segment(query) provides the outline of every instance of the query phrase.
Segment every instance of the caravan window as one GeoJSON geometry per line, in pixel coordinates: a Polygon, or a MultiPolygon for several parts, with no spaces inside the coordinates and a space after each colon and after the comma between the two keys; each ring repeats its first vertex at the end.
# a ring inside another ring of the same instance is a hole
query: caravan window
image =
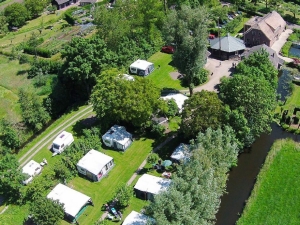
{"type": "Polygon", "coordinates": [[[136,73],[137,72],[137,68],[132,67],[131,70],[131,72],[136,73]]]}
{"type": "Polygon", "coordinates": [[[59,149],[61,147],[57,144],[53,144],[53,148],[55,149],[59,149]]]}
{"type": "Polygon", "coordinates": [[[105,143],[110,145],[112,143],[108,140],[104,140],[105,143]]]}

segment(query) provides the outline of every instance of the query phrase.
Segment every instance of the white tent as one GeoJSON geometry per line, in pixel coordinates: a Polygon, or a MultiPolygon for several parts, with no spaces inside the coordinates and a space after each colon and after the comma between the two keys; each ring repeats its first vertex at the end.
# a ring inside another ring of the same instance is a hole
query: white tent
{"type": "Polygon", "coordinates": [[[154,69],[154,64],[145,60],[141,60],[139,59],[137,60],[131,64],[129,68],[130,72],[130,73],[139,75],[144,76],[146,76],[150,74],[154,69]]]}
{"type": "Polygon", "coordinates": [[[182,112],[183,106],[186,99],[187,101],[188,97],[180,93],[171,93],[169,94],[161,97],[162,99],[167,100],[173,99],[176,103],[178,107],[179,112],[182,112]]]}
{"type": "Polygon", "coordinates": [[[24,179],[23,184],[27,184],[33,180],[33,177],[41,173],[42,169],[42,166],[40,164],[33,160],[30,160],[22,169],[22,173],[29,175],[29,176],[25,181],[24,179]]]}
{"type": "Polygon", "coordinates": [[[87,176],[95,181],[97,181],[110,170],[113,165],[113,158],[100,152],[93,149],[86,154],[86,155],[81,158],[77,164],[77,168],[80,173],[87,176]]]}
{"type": "Polygon", "coordinates": [[[146,225],[148,220],[154,220],[152,219],[148,219],[150,218],[145,215],[140,213],[139,213],[135,211],[132,211],[125,219],[123,223],[121,224],[124,225],[146,225]]]}
{"type": "Polygon", "coordinates": [[[173,160],[179,161],[184,160],[186,160],[190,158],[190,153],[189,148],[190,146],[186,144],[182,143],[174,150],[174,151],[170,157],[173,160]]]}
{"type": "Polygon", "coordinates": [[[67,215],[72,217],[75,218],[76,216],[84,206],[90,202],[91,202],[91,197],[85,195],[62,184],[59,183],[47,196],[48,199],[57,200],[61,203],[65,204],[64,205],[64,210],[67,215]]]}
{"type": "Polygon", "coordinates": [[[135,189],[141,192],[144,192],[149,193],[153,195],[160,193],[161,191],[165,191],[170,186],[171,180],[154,176],[147,174],[143,174],[138,180],[134,188],[135,189]]]}

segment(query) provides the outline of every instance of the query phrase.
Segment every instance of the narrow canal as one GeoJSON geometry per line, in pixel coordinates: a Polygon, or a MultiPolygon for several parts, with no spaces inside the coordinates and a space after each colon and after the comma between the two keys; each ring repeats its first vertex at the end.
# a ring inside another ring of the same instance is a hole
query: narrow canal
{"type": "MultiPolygon", "coordinates": [[[[282,130],[277,124],[273,123],[271,126],[273,131],[269,134],[264,134],[259,137],[254,143],[249,150],[247,150],[239,156],[238,161],[238,166],[232,169],[229,174],[229,178],[227,182],[227,194],[222,195],[220,208],[216,216],[217,220],[215,225],[234,225],[237,221],[242,213],[244,207],[246,202],[250,195],[256,180],[258,174],[272,145],[276,140],[281,139],[290,138],[300,143],[300,135],[295,135],[282,130]]],[[[278,90],[281,94],[281,98],[284,98],[287,93],[283,85],[285,85],[283,81],[287,79],[286,75],[288,75],[286,70],[283,70],[282,76],[280,77],[278,90]]]]}

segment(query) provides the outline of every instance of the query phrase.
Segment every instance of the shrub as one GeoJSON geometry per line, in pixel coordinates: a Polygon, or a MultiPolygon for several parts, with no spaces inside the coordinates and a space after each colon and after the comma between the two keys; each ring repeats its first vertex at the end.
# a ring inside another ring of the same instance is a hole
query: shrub
{"type": "Polygon", "coordinates": [[[286,57],[290,56],[289,55],[289,51],[292,45],[292,42],[291,41],[287,41],[284,45],[281,50],[282,55],[286,57]]]}
{"type": "Polygon", "coordinates": [[[24,53],[31,54],[31,55],[35,55],[47,58],[50,58],[52,56],[52,52],[50,50],[43,48],[37,48],[26,46],[24,48],[24,53]]]}
{"type": "Polygon", "coordinates": [[[151,124],[150,131],[150,135],[154,138],[160,138],[164,136],[165,128],[165,127],[161,125],[154,122],[151,124]]]}
{"type": "Polygon", "coordinates": [[[69,23],[67,24],[74,25],[75,24],[75,20],[70,14],[66,12],[65,15],[65,20],[69,23]]]}
{"type": "Polygon", "coordinates": [[[150,164],[154,164],[158,162],[159,156],[157,153],[151,153],[147,158],[147,162],[150,164]]]}
{"type": "Polygon", "coordinates": [[[117,206],[120,208],[124,208],[128,206],[129,205],[132,198],[134,194],[133,189],[132,187],[126,184],[122,184],[121,187],[120,185],[116,191],[114,199],[117,199],[117,206]]]}
{"type": "Polygon", "coordinates": [[[168,105],[168,109],[166,113],[166,116],[169,117],[174,117],[178,112],[178,107],[176,103],[173,99],[169,99],[171,100],[168,100],[167,105],[168,105]]]}

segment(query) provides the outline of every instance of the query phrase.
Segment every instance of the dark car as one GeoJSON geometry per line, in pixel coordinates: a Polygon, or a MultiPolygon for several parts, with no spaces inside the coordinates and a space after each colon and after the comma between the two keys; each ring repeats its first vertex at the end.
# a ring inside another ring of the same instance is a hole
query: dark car
{"type": "Polygon", "coordinates": [[[172,54],[173,54],[175,50],[174,47],[170,46],[164,46],[163,48],[162,46],[161,52],[172,54]]]}

